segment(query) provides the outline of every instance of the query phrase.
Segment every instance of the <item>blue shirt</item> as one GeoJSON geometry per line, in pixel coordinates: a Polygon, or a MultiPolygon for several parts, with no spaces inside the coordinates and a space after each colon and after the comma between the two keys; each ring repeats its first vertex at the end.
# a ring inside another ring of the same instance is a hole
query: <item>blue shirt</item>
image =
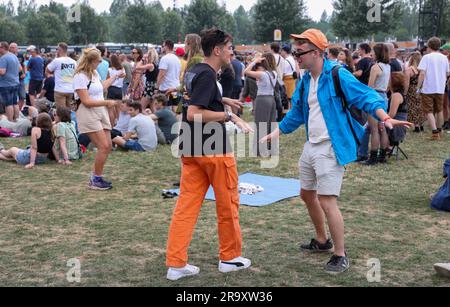
{"type": "Polygon", "coordinates": [[[20,64],[17,57],[13,54],[8,52],[0,58],[0,69],[6,69],[6,74],[0,76],[0,87],[12,87],[20,85],[19,78],[20,64]]]}
{"type": "Polygon", "coordinates": [[[28,66],[29,72],[30,70],[30,80],[41,81],[45,80],[44,79],[44,61],[42,57],[32,57],[29,61],[28,66]]]}
{"type": "MultiPolygon", "coordinates": [[[[341,100],[336,94],[333,83],[332,70],[337,63],[325,60],[322,73],[319,79],[318,94],[319,104],[331,139],[332,145],[334,150],[339,164],[344,166],[356,160],[358,145],[353,135],[343,108],[341,100]]],[[[359,81],[346,69],[340,69],[339,74],[342,90],[346,97],[350,108],[354,106],[358,109],[363,110],[377,119],[376,111],[382,109],[386,111],[384,99],[374,90],[359,81]]],[[[308,72],[299,83],[292,99],[293,106],[291,110],[280,124],[279,128],[285,135],[293,132],[304,124],[308,133],[309,107],[308,100],[311,76],[308,72]],[[304,92],[300,93],[302,86],[302,82],[304,82],[304,92]]],[[[360,140],[364,134],[364,128],[355,120],[350,116],[353,128],[360,140]]]]}
{"type": "Polygon", "coordinates": [[[109,65],[108,61],[104,60],[99,65],[97,68],[97,72],[99,73],[101,81],[105,81],[107,79],[108,73],[109,65]]]}

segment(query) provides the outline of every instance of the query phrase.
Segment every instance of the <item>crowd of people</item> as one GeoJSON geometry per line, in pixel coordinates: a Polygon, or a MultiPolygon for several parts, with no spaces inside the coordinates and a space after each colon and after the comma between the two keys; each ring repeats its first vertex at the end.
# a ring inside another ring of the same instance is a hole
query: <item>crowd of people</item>
{"type": "Polygon", "coordinates": [[[0,126],[18,135],[31,135],[31,145],[27,148],[0,148],[0,160],[15,162],[29,169],[53,159],[62,165],[71,165],[72,161],[80,159],[88,148],[95,148],[96,154],[92,173],[89,178],[89,188],[96,190],[110,190],[114,186],[103,177],[105,164],[113,148],[139,152],[152,152],[160,145],[171,144],[183,132],[173,127],[181,121],[193,129],[199,115],[204,129],[209,122],[219,125],[213,132],[201,131],[201,153],[196,152],[194,145],[182,149],[182,165],[181,193],[173,218],[169,236],[167,259],[168,278],[172,280],[198,274],[199,268],[187,264],[187,250],[197,215],[207,189],[211,183],[218,193],[219,234],[221,247],[220,271],[225,273],[248,268],[252,263],[241,255],[242,242],[238,220],[237,181],[236,163],[231,154],[225,123],[232,122],[242,133],[254,131],[242,118],[246,101],[251,101],[253,114],[256,125],[254,151],[259,157],[271,157],[276,149],[269,144],[281,134],[292,132],[305,123],[309,137],[300,161],[302,194],[316,229],[317,237],[300,249],[310,251],[328,251],[335,247],[335,253],[326,267],[327,273],[336,274],[346,271],[350,266],[344,246],[343,220],[337,202],[344,176],[344,166],[356,160],[369,166],[385,162],[395,147],[405,139],[406,128],[413,124],[417,133],[423,132],[425,120],[431,128],[431,140],[439,142],[450,127],[449,96],[450,54],[442,49],[440,38],[430,38],[427,50],[412,52],[406,61],[398,60],[397,45],[390,43],[360,44],[357,51],[329,47],[326,37],[319,30],[309,30],[300,35],[292,35],[294,45],[273,43],[268,51],[256,54],[248,64],[233,49],[231,36],[217,29],[210,29],[198,34],[186,35],[185,48],[175,48],[172,40],[164,40],[161,52],[151,47],[146,53],[135,47],[130,55],[111,53],[102,45],[85,49],[80,56],[68,53],[68,44],[60,43],[55,55],[42,56],[36,46],[30,46],[26,56],[19,56],[16,43],[0,42],[0,114],[0,126]],[[210,153],[205,146],[209,139],[223,129],[222,136],[210,153]],[[328,238],[325,228],[325,216],[328,222],[333,241],[328,238]],[[362,110],[357,117],[351,108],[362,110]]]}

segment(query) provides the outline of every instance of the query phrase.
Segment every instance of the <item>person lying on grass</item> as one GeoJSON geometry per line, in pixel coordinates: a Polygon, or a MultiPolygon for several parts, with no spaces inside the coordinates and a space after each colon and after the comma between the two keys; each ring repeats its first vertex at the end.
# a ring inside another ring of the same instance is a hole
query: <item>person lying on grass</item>
{"type": "Polygon", "coordinates": [[[131,101],[127,104],[128,106],[128,112],[131,117],[129,124],[128,131],[124,137],[117,136],[112,140],[114,144],[124,149],[138,152],[153,151],[157,148],[157,138],[155,125],[153,121],[148,117],[142,114],[142,107],[140,103],[131,101]],[[137,138],[133,139],[133,134],[136,134],[137,138]]]}
{"type": "Polygon", "coordinates": [[[20,165],[25,165],[25,169],[32,169],[37,164],[41,164],[46,163],[53,148],[52,133],[52,121],[50,116],[46,113],[42,113],[37,116],[36,127],[32,128],[31,137],[31,147],[23,150],[15,147],[13,147],[8,150],[0,150],[0,160],[7,161],[15,161],[20,165]]]}

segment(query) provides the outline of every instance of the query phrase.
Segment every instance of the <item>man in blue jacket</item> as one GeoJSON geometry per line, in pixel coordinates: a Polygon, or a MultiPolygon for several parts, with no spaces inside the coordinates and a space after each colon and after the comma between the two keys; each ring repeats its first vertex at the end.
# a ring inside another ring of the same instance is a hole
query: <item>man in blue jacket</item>
{"type": "MultiPolygon", "coordinates": [[[[309,71],[299,84],[293,97],[293,108],[274,132],[261,140],[262,143],[270,141],[282,134],[292,133],[302,125],[306,125],[307,139],[300,161],[301,198],[305,202],[316,231],[317,237],[307,244],[301,246],[302,250],[310,252],[327,252],[332,250],[334,241],[334,254],[326,266],[325,272],[335,275],[347,271],[350,265],[344,246],[344,221],[336,200],[340,195],[345,170],[344,166],[356,160],[358,147],[356,137],[361,139],[364,133],[364,128],[352,117],[347,115],[340,98],[336,93],[334,86],[332,74],[333,67],[339,64],[324,59],[324,53],[328,46],[327,38],[320,30],[310,29],[299,35],[290,35],[295,41],[295,55],[301,68],[309,71]],[[333,242],[328,237],[325,225],[327,219],[333,242]]],[[[373,90],[360,82],[349,72],[345,69],[339,69],[339,76],[342,89],[350,107],[355,107],[366,112],[376,118],[389,129],[399,125],[413,127],[411,123],[398,121],[391,118],[386,113],[384,100],[373,90]]]]}

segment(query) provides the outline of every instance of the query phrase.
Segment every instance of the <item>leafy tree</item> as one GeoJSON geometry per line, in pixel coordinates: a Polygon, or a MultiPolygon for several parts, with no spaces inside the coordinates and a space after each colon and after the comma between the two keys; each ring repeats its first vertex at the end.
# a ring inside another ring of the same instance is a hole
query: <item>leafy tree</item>
{"type": "Polygon", "coordinates": [[[253,25],[251,21],[251,18],[249,13],[245,11],[244,7],[242,5],[234,12],[233,16],[236,22],[237,29],[236,34],[237,34],[235,39],[237,43],[247,44],[251,43],[254,39],[253,30],[253,25]]]}
{"type": "Polygon", "coordinates": [[[70,44],[81,44],[85,45],[91,43],[104,42],[107,37],[108,30],[108,26],[106,20],[102,17],[96,14],[95,10],[89,6],[84,3],[82,3],[80,7],[81,11],[81,22],[69,22],[68,27],[71,35],[70,44]]]}
{"type": "Polygon", "coordinates": [[[225,6],[219,6],[216,0],[193,0],[189,6],[186,9],[185,27],[186,33],[198,33],[206,28],[210,28],[215,26],[233,34],[236,32],[236,24],[233,18],[227,11],[225,6]]]}
{"type": "Polygon", "coordinates": [[[303,0],[276,0],[258,0],[254,7],[254,17],[253,15],[254,24],[255,38],[261,42],[273,41],[273,34],[275,29],[279,29],[283,32],[284,39],[287,39],[289,34],[301,32],[307,28],[310,21],[306,14],[307,10],[306,6],[303,0]]]}
{"type": "Polygon", "coordinates": [[[144,0],[136,0],[134,4],[130,5],[126,10],[120,20],[122,35],[124,42],[131,43],[135,43],[158,42],[162,41],[162,16],[164,12],[161,7],[154,4],[147,5],[144,0]]]}
{"type": "Polygon", "coordinates": [[[164,39],[170,39],[176,42],[180,39],[184,39],[184,22],[182,17],[179,11],[177,10],[168,9],[164,14],[162,23],[163,35],[164,39]]]}
{"type": "Polygon", "coordinates": [[[354,0],[336,0],[333,2],[334,10],[332,21],[332,25],[334,33],[341,38],[355,39],[368,38],[375,34],[383,32],[386,33],[392,33],[398,28],[400,21],[402,3],[397,0],[378,0],[381,4],[381,18],[380,22],[369,22],[368,17],[369,10],[370,8],[367,1],[354,0]]]}
{"type": "Polygon", "coordinates": [[[23,27],[11,17],[4,16],[0,16],[0,36],[1,40],[9,42],[15,42],[20,43],[25,41],[25,36],[23,27]]]}

